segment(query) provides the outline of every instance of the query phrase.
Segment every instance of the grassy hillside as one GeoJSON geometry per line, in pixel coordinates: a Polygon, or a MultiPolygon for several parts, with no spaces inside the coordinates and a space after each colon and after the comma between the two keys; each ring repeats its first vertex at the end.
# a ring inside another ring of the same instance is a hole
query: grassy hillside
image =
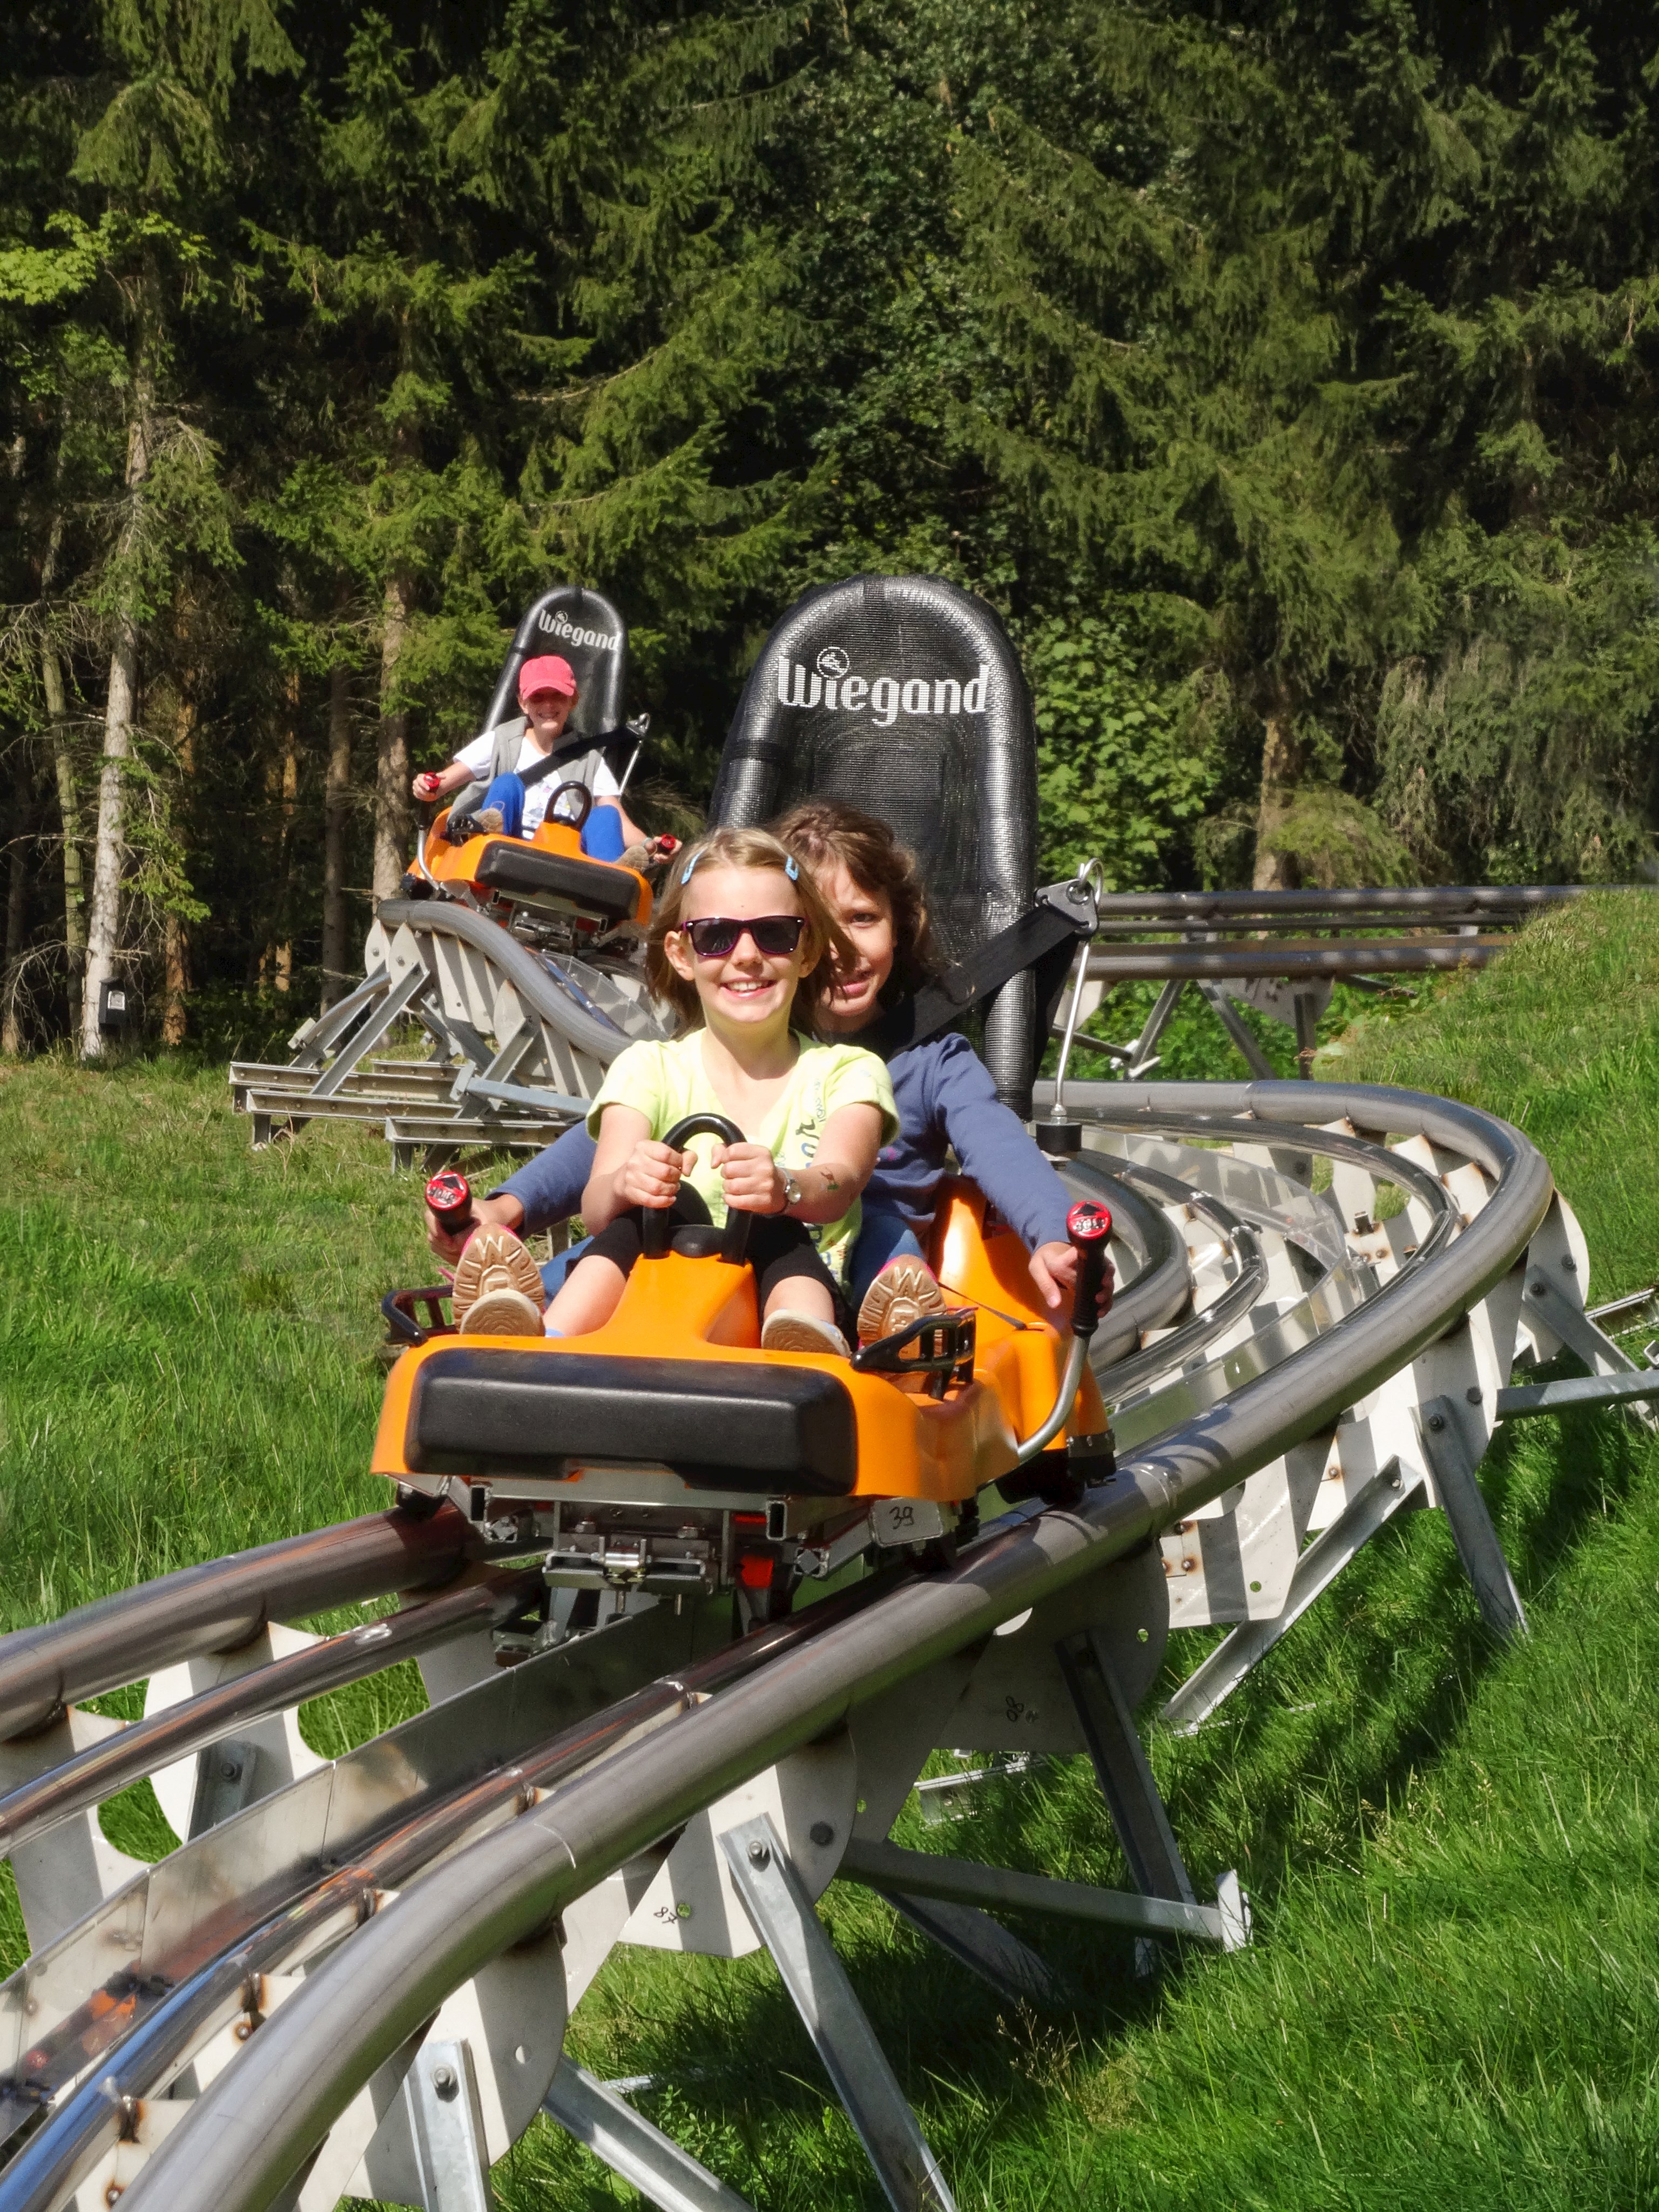
{"type": "MultiPolygon", "coordinates": [[[[1486,1640],[1437,1516],[1405,1515],[1199,1737],[1153,1746],[1185,1849],[1200,1881],[1237,1864],[1253,1895],[1259,1942],[1244,1955],[1175,1957],[1156,1983],[1136,1982],[1128,1947],[1051,1925],[1022,1929],[1072,1979],[1076,2002],[1058,2018],[1008,2013],[861,1892],[836,1885],[826,1917],[966,2209],[1397,2206],[1632,2206],[1658,2200],[1652,2054],[1659,2046],[1659,1907],[1645,1878],[1659,1753],[1649,1667],[1659,1565],[1659,1453],[1632,1421],[1536,1422],[1499,1437],[1484,1475],[1534,1626],[1525,1644],[1499,1655],[1486,1640]]],[[[176,1564],[379,1504],[363,1473],[378,1395],[376,1298],[387,1283],[425,1276],[410,1179],[394,1179],[371,1135],[315,1127],[293,1147],[252,1156],[217,1072],[146,1062],[98,1077],[44,1063],[0,1070],[0,1626],[11,1626],[176,1564]]],[[[1542,1145],[1589,1231],[1598,1297],[1659,1273],[1659,904],[1606,898],[1544,920],[1492,971],[1446,985],[1409,1015],[1350,1031],[1324,1061],[1333,1073],[1449,1091],[1510,1115],[1542,1145]]],[[[658,2075],[642,2106],[761,2207],[875,2207],[878,2195],[767,1962],[676,1966],[637,1952],[613,1960],[572,2037],[598,2071],[658,2075]]],[[[1116,1879],[1115,1850],[1085,1769],[1072,1762],[986,1796],[963,1823],[906,1840],[1087,1878],[1116,1879]]],[[[550,2129],[538,2129],[496,2175],[506,2206],[615,2204],[628,2194],[550,2129]]],[[[373,1710],[334,1707],[309,1723],[321,1736],[370,1724],[373,1710]]],[[[115,1818],[129,1846],[149,1832],[141,1794],[115,1818]]],[[[381,1717],[415,1694],[405,1680],[388,1692],[381,1717]]]]}

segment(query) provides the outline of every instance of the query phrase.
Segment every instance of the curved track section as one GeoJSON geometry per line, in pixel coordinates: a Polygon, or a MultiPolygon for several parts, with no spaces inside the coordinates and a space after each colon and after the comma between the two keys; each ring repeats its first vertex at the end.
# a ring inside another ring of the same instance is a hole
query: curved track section
{"type": "Polygon", "coordinates": [[[295,1034],[296,1058],[289,1065],[236,1062],[229,1071],[234,1105],[253,1117],[255,1145],[268,1141],[273,1129],[321,1117],[382,1121],[399,1157],[475,1144],[541,1145],[582,1115],[611,1061],[634,1036],[659,1033],[622,973],[612,975],[570,953],[537,953],[490,915],[450,898],[382,900],[367,946],[365,982],[327,1014],[295,1034]],[[419,1022],[432,1039],[433,1057],[427,1062],[375,1057],[403,1026],[419,1022]]]}
{"type": "MultiPolygon", "coordinates": [[[[76,2191],[118,2189],[173,2212],[284,2204],[321,2212],[349,2191],[449,2208],[419,2180],[426,2053],[467,2052],[477,2086],[475,2157],[498,2157],[541,2103],[587,2094],[558,2057],[564,2017],[615,1941],[730,1954],[755,1947],[765,1915],[730,1838],[763,1833],[781,1844],[810,1899],[835,1875],[908,1858],[883,1839],[934,1745],[1079,1749],[1088,1738],[1044,1702],[1079,1633],[1119,1653],[1128,1705],[1146,1692],[1170,1626],[1228,1621],[1233,1633],[1177,1696],[1200,1713],[1226,1692],[1214,1668],[1238,1638],[1270,1637],[1308,1601],[1307,1563],[1418,1493],[1446,1507],[1462,1549],[1485,1514],[1467,1495],[1522,1331],[1545,1353],[1559,1341],[1521,1310],[1520,1261],[1560,1271],[1573,1241],[1541,1156],[1519,1132],[1475,1110],[1407,1092],[1292,1084],[1067,1087],[1090,1139],[1066,1176],[1115,1206],[1123,1290],[1097,1368],[1120,1438],[1119,1471],[1069,1509],[1016,1508],[941,1572],[891,1572],[731,1645],[722,1621],[656,1605],[497,1672],[482,1616],[510,1605],[512,1575],[491,1574],[397,1618],[410,1649],[429,1613],[428,1712],[198,1832],[46,1940],[0,1995],[12,2057],[1,2122],[20,2148],[0,2179],[0,2212],[56,2212],[76,2191]],[[1006,1739],[999,1716],[1022,1703],[1049,1733],[1006,1739]],[[1467,1491],[1441,1446],[1449,1420],[1469,1467],[1467,1491]]],[[[148,1748],[174,1759],[237,1712],[234,1695],[204,1707],[200,1686],[148,1748]]],[[[87,1765],[28,1778],[0,1812],[86,1802],[100,1779],[87,1765]]],[[[423,1524],[428,1586],[461,1571],[471,1531],[438,1514],[423,1524]]],[[[876,2130],[865,2136],[894,2203],[949,2204],[932,2167],[882,2168],[876,2130]]],[[[137,1592],[115,1659],[94,1672],[101,1686],[139,1671],[144,1593],[137,1592]]],[[[244,1676],[249,1713],[295,1692],[280,1654],[244,1676]]],[[[1198,1929],[1206,1911],[1169,1892],[1146,1926],[1198,1929]]],[[[38,1702],[47,1676],[0,1641],[0,1686],[15,1663],[38,1702]]],[[[246,1581],[234,1627],[254,1621],[254,1571],[227,1561],[246,1581]]],[[[185,1632],[164,1601],[154,1626],[175,1652],[185,1632]]],[[[58,1665],[59,1696],[94,1678],[58,1665]]],[[[319,1671],[354,1656],[313,1645],[319,1671]]]]}

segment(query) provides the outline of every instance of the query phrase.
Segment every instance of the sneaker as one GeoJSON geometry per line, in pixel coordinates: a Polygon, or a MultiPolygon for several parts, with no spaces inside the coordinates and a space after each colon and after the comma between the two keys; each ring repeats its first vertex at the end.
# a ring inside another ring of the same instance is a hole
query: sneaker
{"type": "Polygon", "coordinates": [[[490,835],[501,834],[504,825],[504,814],[499,807],[489,807],[479,811],[473,817],[477,833],[490,835]]]}
{"type": "Polygon", "coordinates": [[[469,1239],[456,1266],[453,1294],[453,1309],[458,1329],[468,1334],[540,1334],[546,1296],[538,1269],[521,1241],[505,1227],[491,1226],[477,1230],[469,1239]]]}
{"type": "Polygon", "coordinates": [[[783,1309],[770,1315],[764,1322],[761,1340],[762,1349],[817,1353],[845,1358],[851,1357],[849,1348],[841,1332],[832,1323],[805,1313],[783,1309]]]}
{"type": "Polygon", "coordinates": [[[541,1311],[526,1294],[507,1285],[483,1291],[474,1300],[459,1328],[460,1334],[496,1336],[526,1336],[541,1338],[544,1334],[541,1311]]]}
{"type": "Polygon", "coordinates": [[[860,1344],[868,1344],[907,1328],[918,1319],[945,1310],[945,1297],[937,1280],[923,1262],[901,1257],[890,1261],[872,1281],[860,1306],[856,1324],[860,1344]]]}

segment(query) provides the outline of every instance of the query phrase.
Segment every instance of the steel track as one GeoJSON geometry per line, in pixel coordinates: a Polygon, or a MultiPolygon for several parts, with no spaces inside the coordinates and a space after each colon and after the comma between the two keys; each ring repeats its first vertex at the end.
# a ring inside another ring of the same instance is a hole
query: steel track
{"type": "MultiPolygon", "coordinates": [[[[291,1994],[151,2157],[134,2184],[141,2204],[253,2206],[270,2203],[368,2076],[477,1968],[720,1795],[892,1687],[1195,1510],[1322,1426],[1420,1352],[1507,1272],[1535,1232],[1552,1194],[1547,1167],[1525,1138],[1489,1115],[1417,1094],[1291,1083],[1243,1085],[1067,1085],[1068,1103],[1129,1142],[1162,1133],[1323,1149],[1407,1188],[1431,1227],[1392,1280],[1345,1306],[1335,1249],[1310,1231],[1304,1244],[1306,1316],[1279,1316],[1284,1355],[1205,1399],[1192,1373],[1146,1398],[1135,1457],[1078,1511],[1015,1514],[947,1571],[807,1613],[711,1663],[696,1685],[684,1668],[537,1743],[520,1744],[489,1773],[415,1795],[352,1846],[349,1864],[295,1869],[280,1893],[251,1892],[215,1927],[198,1928],[149,1994],[126,1992],[91,2051],[76,2015],[60,2024],[59,2101],[0,2180],[0,2212],[57,2205],[123,2122],[121,2100],[153,2094],[207,2023],[234,2006],[248,1978],[355,1932],[291,1994]],[[1441,1183],[1376,1146],[1306,1127],[1346,1116],[1359,1129],[1419,1136],[1483,1168],[1493,1190],[1462,1233],[1441,1183]],[[376,1895],[408,1884],[395,1903],[355,1925],[376,1895]]],[[[459,1572],[477,1538],[447,1508],[423,1523],[390,1514],[177,1576],[0,1645],[0,1714],[40,1712],[46,1684],[62,1698],[128,1680],[230,1629],[252,1636],[264,1621],[385,1589],[413,1562],[428,1586],[459,1572]],[[114,1649],[100,1656],[94,1615],[112,1624],[114,1649]]],[[[1145,1328],[1158,1327],[1188,1298],[1191,1274],[1168,1229],[1166,1177],[1146,1164],[1085,1156],[1066,1175],[1090,1188],[1115,1181],[1127,1213],[1145,1328]]],[[[1249,1321],[1248,1301],[1223,1296],[1176,1338],[1104,1366],[1128,1396],[1143,1380],[1182,1366],[1249,1321]]],[[[1239,1280],[1252,1279],[1253,1226],[1200,1190],[1182,1192],[1230,1248],[1239,1280]]],[[[248,1705],[278,1690],[246,1676],[248,1705]]]]}

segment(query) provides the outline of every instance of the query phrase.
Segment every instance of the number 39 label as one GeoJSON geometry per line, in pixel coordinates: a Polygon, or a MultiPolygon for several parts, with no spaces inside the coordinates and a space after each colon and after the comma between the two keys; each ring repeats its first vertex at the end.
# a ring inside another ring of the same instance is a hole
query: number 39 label
{"type": "Polygon", "coordinates": [[[945,1534],[945,1522],[942,1510],[932,1501],[891,1498],[878,1501],[872,1509],[871,1523],[872,1537],[878,1545],[897,1546],[929,1541],[945,1534]]]}

